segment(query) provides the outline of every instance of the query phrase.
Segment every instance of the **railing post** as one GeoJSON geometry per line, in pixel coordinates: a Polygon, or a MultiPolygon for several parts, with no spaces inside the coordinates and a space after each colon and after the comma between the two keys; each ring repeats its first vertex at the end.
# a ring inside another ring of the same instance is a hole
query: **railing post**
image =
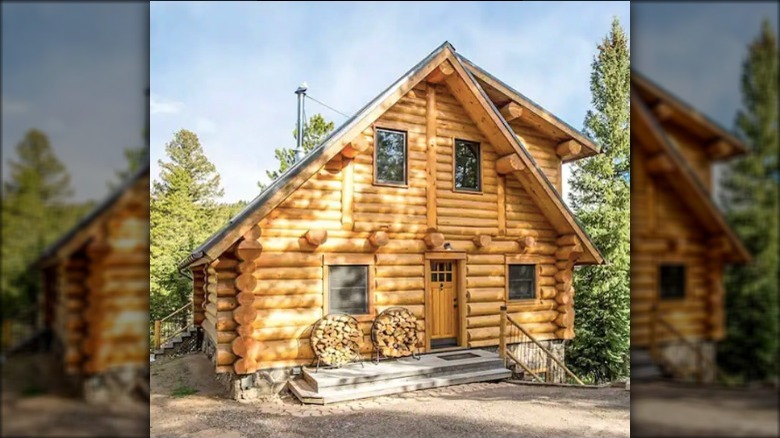
{"type": "Polygon", "coordinates": [[[161,340],[161,323],[160,319],[155,321],[154,330],[154,346],[155,350],[159,349],[160,348],[161,340]]]}
{"type": "Polygon", "coordinates": [[[507,314],[507,306],[504,305],[500,307],[500,316],[499,339],[499,354],[502,360],[505,368],[507,363],[506,356],[506,336],[507,314]]]}
{"type": "Polygon", "coordinates": [[[657,313],[657,308],[654,303],[651,309],[650,334],[650,355],[653,361],[655,361],[659,358],[657,356],[656,337],[657,313]]]}

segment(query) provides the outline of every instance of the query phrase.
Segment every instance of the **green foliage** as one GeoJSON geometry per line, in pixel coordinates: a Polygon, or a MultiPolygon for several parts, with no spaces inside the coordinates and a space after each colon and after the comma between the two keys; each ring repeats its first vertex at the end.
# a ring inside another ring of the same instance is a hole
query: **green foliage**
{"type": "Polygon", "coordinates": [[[606,265],[580,267],[575,273],[575,291],[576,337],[570,345],[566,355],[567,364],[578,374],[594,382],[610,381],[627,375],[629,366],[630,302],[629,276],[630,260],[630,136],[629,124],[630,80],[630,56],[628,39],[618,20],[614,18],[610,33],[598,47],[598,52],[592,64],[591,85],[593,109],[587,113],[584,124],[584,132],[600,144],[602,153],[589,159],[579,161],[573,165],[570,201],[575,213],[606,260],[606,265]]]}
{"type": "Polygon", "coordinates": [[[126,168],[116,172],[117,182],[109,182],[109,187],[112,191],[116,189],[130,177],[138,171],[145,162],[148,162],[149,150],[147,147],[140,147],[136,148],[126,148],[123,152],[126,162],[126,168]]]}
{"type": "Polygon", "coordinates": [[[152,320],[160,318],[185,304],[191,295],[189,280],[177,272],[177,265],[200,243],[227,221],[225,208],[216,203],[223,193],[215,166],[206,157],[196,134],[186,130],[179,130],[165,147],[169,161],[160,161],[161,172],[159,180],[154,182],[150,203],[150,311],[152,320]]]}
{"type": "Polygon", "coordinates": [[[42,251],[71,227],[93,206],[89,203],[81,204],[68,204],[68,200],[72,195],[69,174],[52,150],[48,137],[42,131],[31,129],[16,146],[17,159],[10,162],[10,177],[3,185],[2,210],[2,283],[3,315],[12,314],[35,304],[40,278],[38,274],[30,270],[31,264],[41,255],[42,251]]]}
{"type": "Polygon", "coordinates": [[[750,153],[733,163],[727,168],[722,184],[722,201],[728,221],[753,256],[753,262],[744,266],[735,266],[729,269],[725,279],[727,336],[718,349],[718,363],[727,371],[747,380],[763,379],[777,375],[778,345],[778,281],[780,273],[778,266],[778,155],[779,144],[778,129],[778,47],[774,28],[765,20],[760,33],[750,45],[747,58],[744,62],[741,83],[743,108],[737,113],[736,124],[738,134],[749,148],[750,153]]]}
{"type": "MultiPolygon", "coordinates": [[[[314,114],[304,125],[303,151],[307,153],[322,142],[334,128],[334,123],[326,121],[324,117],[320,114],[314,114]]],[[[278,169],[266,171],[267,176],[271,182],[275,180],[287,170],[294,162],[294,152],[295,148],[282,148],[275,149],[275,157],[279,164],[278,169]]],[[[293,130],[293,137],[297,141],[298,136],[297,128],[293,130]]],[[[258,181],[257,185],[263,190],[265,187],[265,183],[258,181]]]]}
{"type": "Polygon", "coordinates": [[[178,398],[187,396],[195,394],[199,392],[199,390],[188,386],[184,384],[180,383],[172,392],[170,396],[178,398]]]}

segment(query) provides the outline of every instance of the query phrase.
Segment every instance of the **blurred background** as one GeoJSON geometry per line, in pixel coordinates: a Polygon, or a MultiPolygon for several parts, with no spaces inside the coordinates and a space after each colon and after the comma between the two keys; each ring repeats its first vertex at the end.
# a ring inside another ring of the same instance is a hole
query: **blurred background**
{"type": "Polygon", "coordinates": [[[89,433],[104,436],[148,434],[148,124],[149,3],[2,3],[2,435],[58,436],[89,433]]]}
{"type": "Polygon", "coordinates": [[[778,3],[718,2],[677,3],[635,2],[631,6],[632,48],[632,270],[632,436],[778,436],[778,180],[778,3]],[[722,237],[704,241],[707,235],[722,237]]]}

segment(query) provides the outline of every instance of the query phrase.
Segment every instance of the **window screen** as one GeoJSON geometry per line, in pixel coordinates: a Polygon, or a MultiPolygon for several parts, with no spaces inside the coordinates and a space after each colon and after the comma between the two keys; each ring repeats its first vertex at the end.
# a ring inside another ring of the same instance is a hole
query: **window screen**
{"type": "Polygon", "coordinates": [[[680,264],[660,265],[660,296],[662,299],[671,298],[685,298],[685,266],[680,264]]]}
{"type": "Polygon", "coordinates": [[[477,191],[481,190],[480,159],[480,144],[478,143],[455,139],[455,174],[454,176],[456,189],[477,191]]]}
{"type": "Polygon", "coordinates": [[[329,286],[329,300],[330,312],[341,312],[349,314],[365,314],[369,313],[368,304],[368,265],[340,265],[338,266],[329,266],[328,278],[329,286]]]}
{"type": "Polygon", "coordinates": [[[377,129],[375,141],[376,147],[376,182],[382,183],[401,184],[406,184],[406,133],[398,131],[393,131],[381,129],[377,129]]]}
{"type": "Polygon", "coordinates": [[[509,279],[509,290],[508,294],[510,300],[527,299],[536,299],[536,293],[535,277],[536,265],[524,264],[516,264],[514,265],[509,265],[508,273],[509,279]]]}

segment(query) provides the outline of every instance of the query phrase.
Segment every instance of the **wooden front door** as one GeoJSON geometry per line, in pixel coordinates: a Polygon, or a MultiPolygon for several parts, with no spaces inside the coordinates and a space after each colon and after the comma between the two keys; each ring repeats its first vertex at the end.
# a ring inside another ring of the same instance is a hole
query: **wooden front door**
{"type": "Polygon", "coordinates": [[[434,348],[458,345],[458,314],[457,309],[456,264],[453,260],[447,261],[431,261],[431,276],[429,284],[429,295],[431,299],[431,314],[432,320],[431,347],[434,348]]]}

